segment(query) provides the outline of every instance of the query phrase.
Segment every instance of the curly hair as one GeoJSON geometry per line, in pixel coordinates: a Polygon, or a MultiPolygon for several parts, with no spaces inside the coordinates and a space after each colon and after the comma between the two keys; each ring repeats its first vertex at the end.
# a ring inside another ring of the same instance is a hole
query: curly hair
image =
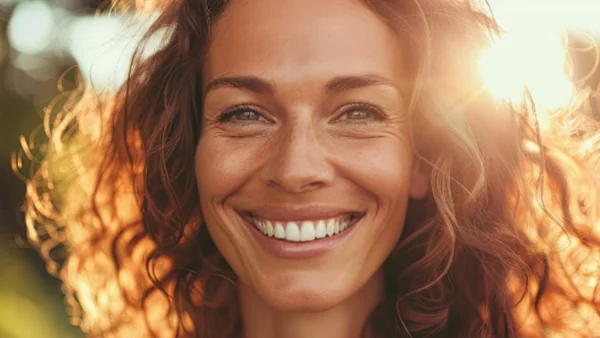
{"type": "MultiPolygon", "coordinates": [[[[476,69],[477,59],[492,37],[503,34],[486,7],[468,0],[364,0],[367,5],[405,39],[412,86],[410,117],[413,123],[415,151],[430,173],[431,193],[424,201],[410,201],[404,232],[393,254],[385,261],[386,298],[371,315],[372,326],[385,337],[588,337],[600,335],[599,277],[600,273],[599,191],[600,173],[600,125],[579,110],[583,97],[575,97],[571,106],[553,110],[539,110],[530,95],[518,104],[493,100],[476,69]]],[[[23,151],[15,160],[15,166],[21,169],[23,152],[33,162],[27,183],[26,220],[29,239],[47,260],[49,270],[61,278],[73,321],[92,337],[234,337],[241,331],[234,273],[217,250],[201,218],[193,159],[202,124],[201,66],[212,23],[226,8],[227,0],[174,0],[164,3],[138,2],[138,8],[160,8],[160,15],[145,36],[146,41],[160,32],[166,32],[163,46],[149,57],[144,57],[144,42],[137,49],[127,81],[116,93],[100,95],[80,84],[73,92],[64,92],[59,103],[48,106],[44,126],[49,141],[38,148],[23,140],[23,151]]],[[[114,6],[128,8],[123,2],[114,6]]]]}

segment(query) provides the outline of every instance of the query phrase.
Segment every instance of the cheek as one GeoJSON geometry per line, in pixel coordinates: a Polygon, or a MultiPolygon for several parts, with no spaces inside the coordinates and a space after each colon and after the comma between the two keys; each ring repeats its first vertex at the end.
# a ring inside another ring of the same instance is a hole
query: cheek
{"type": "Polygon", "coordinates": [[[372,263],[365,262],[365,264],[380,263],[381,259],[388,256],[391,251],[396,245],[402,233],[411,182],[412,156],[412,150],[409,145],[397,139],[379,139],[357,145],[351,149],[340,153],[339,159],[343,159],[344,164],[339,167],[345,171],[345,175],[358,187],[369,196],[371,201],[374,205],[370,226],[365,229],[365,237],[372,238],[367,245],[369,254],[367,260],[372,263]]]}
{"type": "Polygon", "coordinates": [[[197,149],[195,159],[195,170],[198,182],[200,195],[201,199],[221,202],[228,196],[232,194],[246,181],[250,179],[257,167],[257,159],[260,155],[260,145],[246,142],[242,142],[234,140],[222,140],[216,137],[207,136],[200,139],[197,149]]]}
{"type": "Polygon", "coordinates": [[[377,202],[386,204],[391,203],[395,200],[403,200],[407,198],[410,184],[412,161],[412,149],[399,139],[375,139],[353,145],[337,151],[340,170],[347,177],[376,198],[377,202]]]}
{"type": "Polygon", "coordinates": [[[254,174],[256,163],[255,158],[257,154],[254,146],[241,144],[237,141],[228,140],[211,135],[207,135],[200,139],[195,156],[195,171],[197,178],[202,213],[212,239],[220,252],[237,273],[248,275],[247,269],[251,269],[255,264],[246,253],[252,251],[252,247],[239,227],[235,226],[237,220],[231,219],[231,214],[225,207],[225,201],[232,195],[236,194],[240,188],[254,174]]]}

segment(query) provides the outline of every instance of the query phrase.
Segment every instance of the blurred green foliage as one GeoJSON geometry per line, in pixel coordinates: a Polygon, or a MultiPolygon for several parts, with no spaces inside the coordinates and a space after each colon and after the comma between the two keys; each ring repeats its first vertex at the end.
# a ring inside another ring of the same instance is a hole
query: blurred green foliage
{"type": "MultiPolygon", "coordinates": [[[[0,5],[0,62],[0,338],[78,338],[84,336],[78,328],[70,325],[58,279],[51,276],[45,271],[44,264],[38,253],[23,240],[18,243],[14,238],[25,238],[25,229],[20,206],[24,198],[25,184],[16,177],[11,168],[11,154],[19,149],[19,139],[21,135],[28,137],[34,129],[42,123],[42,105],[47,104],[52,96],[58,94],[57,86],[58,78],[52,78],[34,88],[35,93],[44,93],[37,101],[17,94],[10,88],[7,74],[14,70],[10,64],[10,59],[13,53],[8,47],[6,36],[6,24],[3,9],[0,5]]],[[[30,83],[23,77],[24,83],[30,83]]],[[[20,74],[16,79],[21,80],[20,74]]]]}
{"type": "Polygon", "coordinates": [[[13,249],[9,250],[0,250],[0,266],[1,270],[0,279],[0,337],[5,338],[69,338],[82,337],[80,330],[71,326],[68,322],[65,312],[62,307],[62,298],[55,288],[58,284],[49,285],[45,279],[40,277],[40,273],[34,269],[22,251],[27,249],[13,249]]]}

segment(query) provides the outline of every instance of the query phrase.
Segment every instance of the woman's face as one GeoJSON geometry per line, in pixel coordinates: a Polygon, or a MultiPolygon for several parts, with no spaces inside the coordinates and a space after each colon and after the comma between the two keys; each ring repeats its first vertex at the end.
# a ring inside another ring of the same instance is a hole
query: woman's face
{"type": "Polygon", "coordinates": [[[271,305],[283,310],[322,310],[335,306],[355,294],[373,277],[397,243],[402,232],[408,198],[423,198],[428,191],[427,179],[414,164],[406,113],[406,75],[401,44],[394,32],[361,2],[346,0],[259,0],[249,1],[233,0],[211,29],[211,41],[203,70],[203,128],[195,160],[203,216],[214,241],[243,284],[271,305]]]}

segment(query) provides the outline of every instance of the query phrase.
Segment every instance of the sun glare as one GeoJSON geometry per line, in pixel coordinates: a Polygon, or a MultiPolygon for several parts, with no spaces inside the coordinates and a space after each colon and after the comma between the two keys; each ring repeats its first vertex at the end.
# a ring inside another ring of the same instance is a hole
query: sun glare
{"type": "Polygon", "coordinates": [[[483,53],[479,65],[481,73],[491,93],[499,100],[508,100],[512,102],[519,102],[524,97],[525,89],[529,91],[537,105],[549,108],[556,108],[568,105],[573,95],[574,88],[565,71],[566,54],[559,35],[549,34],[529,34],[521,32],[506,35],[492,43],[489,49],[483,53]]]}
{"type": "Polygon", "coordinates": [[[516,103],[522,101],[526,88],[539,108],[554,109],[572,105],[575,92],[575,87],[566,71],[567,61],[566,47],[564,43],[564,32],[569,29],[585,27],[589,29],[597,30],[597,17],[591,13],[598,13],[599,5],[587,0],[557,0],[553,1],[539,0],[489,0],[495,18],[506,34],[492,43],[490,48],[482,55],[479,65],[481,73],[491,94],[501,101],[508,100],[516,103]]]}

